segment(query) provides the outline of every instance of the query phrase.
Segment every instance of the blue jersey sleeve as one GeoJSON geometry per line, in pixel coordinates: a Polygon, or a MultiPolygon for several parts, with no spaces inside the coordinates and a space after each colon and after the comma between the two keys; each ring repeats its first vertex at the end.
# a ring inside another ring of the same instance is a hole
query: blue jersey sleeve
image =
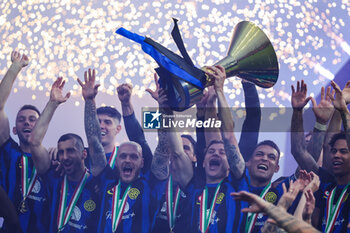
{"type": "Polygon", "coordinates": [[[260,129],[261,113],[260,104],[257,91],[255,85],[247,82],[242,82],[243,87],[245,99],[246,117],[243,124],[242,128],[242,132],[240,137],[239,146],[240,151],[245,160],[248,161],[254,150],[254,149],[258,142],[259,130],[260,129]]]}

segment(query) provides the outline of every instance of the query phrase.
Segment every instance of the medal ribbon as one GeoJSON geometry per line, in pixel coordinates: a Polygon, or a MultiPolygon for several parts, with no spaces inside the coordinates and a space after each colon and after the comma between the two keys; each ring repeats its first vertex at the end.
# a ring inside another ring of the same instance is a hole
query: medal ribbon
{"type": "Polygon", "coordinates": [[[61,185],[61,189],[59,206],[58,219],[57,217],[58,230],[61,231],[70,219],[72,213],[77,201],[79,198],[87,180],[89,173],[87,169],[85,169],[85,171],[80,180],[78,185],[75,189],[71,199],[67,207],[66,208],[68,186],[67,175],[64,176],[64,179],[61,185]]]}
{"type": "MultiPolygon", "coordinates": [[[[254,227],[258,214],[256,213],[250,215],[250,217],[248,212],[247,217],[247,219],[245,229],[245,233],[251,233],[254,227]]],[[[260,197],[264,199],[264,198],[266,194],[270,188],[271,186],[271,182],[266,186],[265,187],[260,194],[260,197]]]]}
{"type": "Polygon", "coordinates": [[[113,170],[115,165],[117,155],[118,147],[119,146],[115,146],[111,155],[109,159],[108,164],[113,170]]]}
{"type": "Polygon", "coordinates": [[[217,185],[215,193],[210,206],[209,212],[207,215],[207,204],[208,194],[208,190],[207,185],[205,188],[202,193],[200,201],[200,231],[203,233],[207,232],[209,228],[210,220],[214,211],[217,198],[222,181],[217,185]]]}
{"type": "Polygon", "coordinates": [[[175,225],[176,215],[178,205],[180,198],[180,189],[177,185],[175,196],[175,200],[173,203],[173,183],[172,176],[170,176],[168,181],[166,193],[166,204],[167,208],[168,220],[170,230],[172,230],[173,229],[175,225]]]}
{"type": "Polygon", "coordinates": [[[327,200],[326,213],[326,222],[325,233],[327,233],[332,232],[338,215],[340,210],[341,205],[346,195],[345,195],[350,183],[348,183],[343,189],[339,198],[334,208],[333,205],[333,204],[336,191],[336,187],[333,189],[332,190],[327,200]]]}
{"type": "Polygon", "coordinates": [[[31,192],[34,186],[36,179],[37,181],[38,176],[37,172],[34,166],[33,165],[32,173],[30,179],[28,176],[29,164],[28,157],[25,155],[24,154],[21,158],[21,163],[22,167],[21,170],[21,174],[22,192],[23,199],[24,201],[31,192]]]}
{"type": "Polygon", "coordinates": [[[114,187],[113,193],[112,206],[112,232],[115,232],[121,220],[128,197],[128,193],[130,189],[131,185],[128,186],[123,195],[121,202],[119,202],[121,191],[121,185],[120,180],[118,184],[118,185],[114,187]]]}

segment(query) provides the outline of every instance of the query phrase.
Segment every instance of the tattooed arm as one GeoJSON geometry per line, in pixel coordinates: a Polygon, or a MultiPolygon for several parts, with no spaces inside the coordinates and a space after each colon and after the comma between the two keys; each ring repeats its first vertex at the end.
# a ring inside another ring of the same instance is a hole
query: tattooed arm
{"type": "Polygon", "coordinates": [[[225,144],[225,150],[230,168],[231,171],[234,177],[237,179],[241,178],[244,172],[245,166],[245,162],[240,152],[238,147],[238,143],[234,134],[234,123],[232,114],[227,102],[224,94],[223,89],[224,82],[226,78],[226,74],[224,68],[220,66],[215,66],[211,67],[206,67],[213,72],[207,73],[207,74],[215,79],[214,84],[214,88],[216,92],[218,100],[219,116],[221,120],[222,124],[221,130],[225,144]]]}
{"type": "Polygon", "coordinates": [[[151,169],[152,173],[160,180],[163,180],[169,177],[169,173],[170,153],[169,146],[167,139],[167,136],[163,129],[158,129],[158,144],[155,150],[154,155],[152,160],[151,169]]]}
{"type": "MultiPolygon", "coordinates": [[[[347,103],[343,94],[341,90],[337,84],[333,81],[332,80],[331,84],[335,90],[336,94],[335,99],[332,95],[331,98],[332,100],[335,108],[340,112],[340,114],[342,121],[345,133],[346,133],[346,139],[349,150],[350,148],[350,113],[347,107],[347,103]]],[[[349,82],[350,83],[349,81],[347,84],[347,86],[349,82]]]]}
{"type": "Polygon", "coordinates": [[[293,112],[291,124],[291,150],[292,154],[300,167],[308,172],[312,171],[318,174],[318,166],[316,162],[311,155],[307,152],[304,138],[303,117],[303,108],[312,97],[306,97],[307,87],[302,79],[301,84],[298,80],[297,84],[297,88],[296,92],[292,84],[292,98],[291,103],[292,101],[293,112]]]}
{"type": "MultiPolygon", "coordinates": [[[[331,87],[328,87],[325,94],[325,87],[321,87],[321,101],[317,104],[314,98],[310,99],[312,100],[313,107],[312,109],[314,113],[316,119],[316,123],[314,127],[311,139],[307,146],[307,150],[311,155],[315,161],[318,161],[320,157],[326,133],[326,127],[329,120],[332,116],[334,112],[334,107],[331,102],[330,97],[331,91],[331,87]]],[[[334,93],[331,94],[334,95],[334,93]]]]}
{"type": "MultiPolygon", "coordinates": [[[[164,129],[160,128],[158,131],[158,144],[156,148],[152,159],[151,166],[151,171],[159,180],[163,180],[169,177],[170,170],[169,172],[170,154],[170,146],[168,142],[166,133],[164,129]]],[[[158,77],[155,72],[154,77],[156,86],[156,90],[147,89],[146,91],[150,93],[152,97],[158,102],[160,111],[163,114],[172,114],[172,112],[168,112],[170,108],[164,106],[166,101],[166,96],[161,94],[165,91],[161,91],[158,81],[158,77]]]]}
{"type": "Polygon", "coordinates": [[[90,170],[93,176],[98,176],[106,166],[107,164],[105,153],[101,141],[101,136],[100,125],[97,116],[95,98],[96,94],[97,95],[99,84],[95,84],[95,71],[90,69],[84,73],[84,83],[78,79],[78,81],[82,88],[82,92],[85,103],[84,121],[86,137],[87,137],[90,158],[91,160],[91,166],[90,170]]]}
{"type": "Polygon", "coordinates": [[[272,204],[264,200],[255,194],[244,191],[237,193],[230,193],[236,200],[245,201],[250,203],[250,207],[242,209],[242,212],[259,213],[264,213],[266,214],[277,223],[277,225],[285,230],[290,233],[315,233],[320,231],[317,230],[309,224],[302,220],[296,218],[288,213],[283,209],[272,204]]]}

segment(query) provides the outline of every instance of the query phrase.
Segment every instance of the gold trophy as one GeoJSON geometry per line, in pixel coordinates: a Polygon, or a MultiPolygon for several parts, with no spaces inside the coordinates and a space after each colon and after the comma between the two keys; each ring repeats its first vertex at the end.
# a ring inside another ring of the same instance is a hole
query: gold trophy
{"type": "MultiPolygon", "coordinates": [[[[236,76],[263,88],[270,88],[275,84],[278,78],[279,70],[277,57],[273,47],[268,38],[262,30],[251,22],[246,21],[242,21],[235,27],[228,52],[226,57],[216,63],[215,65],[222,65],[225,69],[227,78],[236,76]]],[[[172,85],[168,85],[167,89],[172,93],[168,97],[170,102],[173,109],[178,111],[182,111],[190,107],[196,103],[202,98],[203,90],[192,84],[183,80],[172,78],[172,85]]],[[[213,83],[207,75],[204,86],[209,86],[213,83]]],[[[204,66],[201,70],[205,70],[204,66]]]]}
{"type": "MultiPolygon", "coordinates": [[[[205,73],[205,67],[201,69],[196,68],[186,52],[180,35],[177,26],[176,19],[174,19],[176,33],[172,34],[177,45],[184,57],[181,57],[149,38],[130,32],[123,28],[119,28],[116,33],[128,38],[142,45],[142,49],[156,60],[160,67],[155,69],[160,77],[160,84],[167,92],[169,104],[173,110],[180,111],[186,110],[199,101],[203,95],[204,88],[211,85],[212,81],[205,73]]],[[[246,21],[242,21],[235,27],[228,52],[227,56],[214,65],[222,65],[225,69],[227,77],[237,76],[264,88],[270,88],[275,84],[278,78],[279,69],[276,54],[272,45],[268,38],[262,30],[251,22],[246,21]]]]}

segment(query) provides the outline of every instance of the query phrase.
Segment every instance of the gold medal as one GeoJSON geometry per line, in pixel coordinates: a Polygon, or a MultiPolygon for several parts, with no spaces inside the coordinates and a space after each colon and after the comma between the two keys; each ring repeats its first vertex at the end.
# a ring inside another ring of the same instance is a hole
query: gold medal
{"type": "Polygon", "coordinates": [[[26,213],[28,210],[28,208],[26,204],[26,200],[25,199],[21,201],[23,202],[20,203],[20,209],[19,209],[21,213],[26,213]]]}

